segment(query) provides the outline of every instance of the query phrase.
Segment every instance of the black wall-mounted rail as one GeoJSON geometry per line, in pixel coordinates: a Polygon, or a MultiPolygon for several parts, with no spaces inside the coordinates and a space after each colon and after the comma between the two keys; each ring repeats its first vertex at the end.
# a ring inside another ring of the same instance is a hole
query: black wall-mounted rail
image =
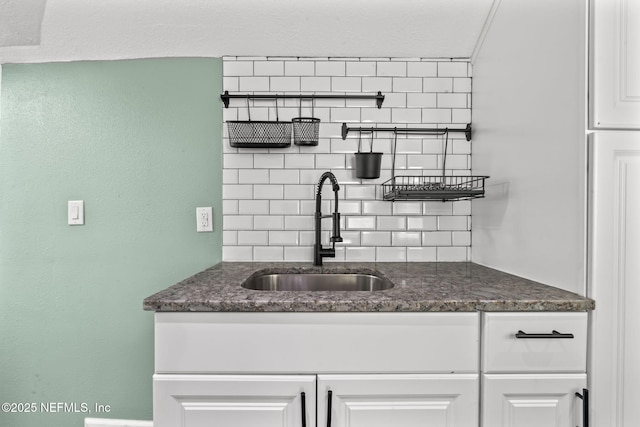
{"type": "Polygon", "coordinates": [[[226,91],[220,95],[225,107],[228,108],[230,99],[309,99],[375,99],[376,101],[377,108],[381,108],[383,102],[385,97],[379,90],[376,95],[354,94],[337,95],[323,94],[298,94],[300,95],[289,94],[230,94],[226,91]]]}
{"type": "Polygon", "coordinates": [[[471,130],[472,132],[471,124],[467,124],[466,128],[462,129],[448,128],[419,128],[375,127],[348,127],[346,123],[342,123],[342,139],[345,140],[349,132],[352,131],[363,133],[380,132],[393,132],[409,134],[442,135],[448,132],[461,132],[465,133],[466,140],[471,141],[471,130]]]}

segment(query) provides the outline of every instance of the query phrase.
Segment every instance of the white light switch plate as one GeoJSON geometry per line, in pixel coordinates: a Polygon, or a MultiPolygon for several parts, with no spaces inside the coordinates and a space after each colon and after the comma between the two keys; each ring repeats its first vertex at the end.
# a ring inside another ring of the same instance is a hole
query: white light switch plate
{"type": "Polygon", "coordinates": [[[84,202],[81,200],[77,201],[68,201],[68,225],[84,225],[84,202]]]}
{"type": "Polygon", "coordinates": [[[196,228],[197,232],[213,232],[212,215],[212,207],[196,207],[196,228]]]}

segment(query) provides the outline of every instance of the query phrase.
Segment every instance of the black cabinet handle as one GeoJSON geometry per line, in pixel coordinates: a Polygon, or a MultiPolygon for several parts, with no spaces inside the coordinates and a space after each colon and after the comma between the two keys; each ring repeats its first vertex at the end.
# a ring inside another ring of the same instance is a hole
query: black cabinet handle
{"type": "Polygon", "coordinates": [[[301,402],[302,422],[302,427],[306,427],[306,396],[305,392],[301,392],[301,402]]]}
{"type": "Polygon", "coordinates": [[[515,335],[516,338],[521,339],[564,339],[573,339],[574,335],[570,333],[561,333],[555,330],[552,331],[552,333],[532,333],[532,334],[524,332],[520,329],[515,335]]]}
{"type": "Polygon", "coordinates": [[[581,394],[577,392],[576,391],[575,396],[581,399],[583,404],[583,412],[582,410],[583,418],[583,427],[589,427],[589,393],[588,389],[584,388],[581,394]]]}
{"type": "Polygon", "coordinates": [[[331,427],[331,423],[332,403],[332,392],[330,389],[328,392],[327,415],[327,427],[331,427]]]}

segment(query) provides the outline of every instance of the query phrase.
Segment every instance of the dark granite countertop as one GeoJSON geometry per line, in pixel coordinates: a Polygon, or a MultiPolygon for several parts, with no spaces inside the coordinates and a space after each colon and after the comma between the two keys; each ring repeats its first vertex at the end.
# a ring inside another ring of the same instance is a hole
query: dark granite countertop
{"type": "Polygon", "coordinates": [[[411,263],[326,263],[324,267],[316,267],[306,263],[274,263],[222,262],[145,299],[144,310],[171,312],[399,312],[514,311],[582,311],[595,309],[595,301],[576,294],[469,262],[411,263]],[[392,289],[372,292],[340,292],[261,291],[244,289],[240,285],[257,270],[266,270],[282,273],[309,272],[339,273],[377,270],[395,284],[392,289]]]}

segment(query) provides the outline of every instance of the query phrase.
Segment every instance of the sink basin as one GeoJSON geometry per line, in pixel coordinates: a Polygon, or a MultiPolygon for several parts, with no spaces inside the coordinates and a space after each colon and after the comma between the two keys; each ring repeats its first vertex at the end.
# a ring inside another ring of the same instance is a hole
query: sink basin
{"type": "Polygon", "coordinates": [[[394,285],[388,279],[368,274],[295,273],[297,274],[265,274],[252,277],[246,280],[241,286],[247,289],[267,291],[376,291],[392,288],[394,285]]]}

